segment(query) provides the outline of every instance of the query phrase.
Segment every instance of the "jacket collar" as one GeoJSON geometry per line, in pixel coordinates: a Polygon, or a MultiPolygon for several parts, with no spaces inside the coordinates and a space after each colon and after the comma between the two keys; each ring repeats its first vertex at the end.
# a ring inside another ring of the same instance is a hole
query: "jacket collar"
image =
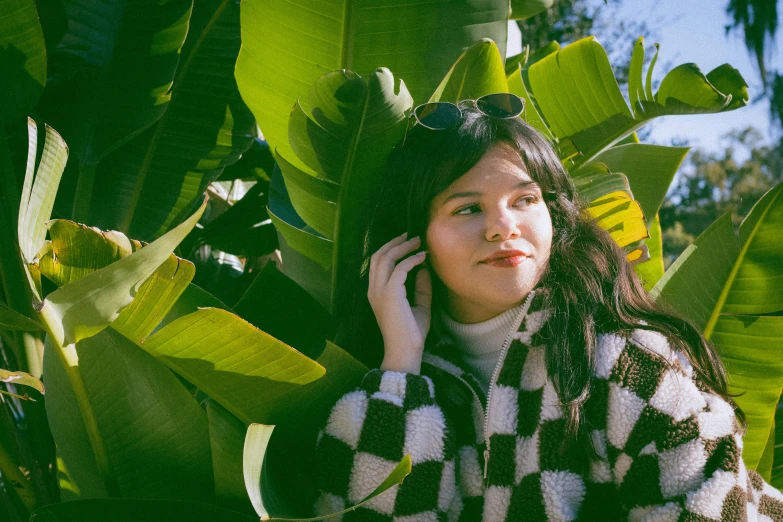
{"type": "MultiPolygon", "coordinates": [[[[426,340],[422,364],[437,368],[455,377],[467,386],[481,404],[482,408],[486,408],[487,397],[481,386],[462,359],[457,348],[456,342],[443,325],[439,314],[433,313],[430,331],[426,340]]],[[[517,332],[525,332],[528,321],[526,320],[531,314],[540,312],[547,291],[544,287],[538,286],[532,290],[534,294],[528,307],[523,311],[524,315],[517,319],[508,334],[510,336],[517,332]]]]}

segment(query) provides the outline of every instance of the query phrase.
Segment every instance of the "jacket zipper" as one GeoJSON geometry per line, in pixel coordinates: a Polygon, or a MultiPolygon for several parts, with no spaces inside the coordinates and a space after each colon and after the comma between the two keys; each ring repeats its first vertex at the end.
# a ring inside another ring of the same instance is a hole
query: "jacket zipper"
{"type": "Polygon", "coordinates": [[[484,437],[486,448],[484,451],[484,470],[483,477],[484,487],[487,487],[488,466],[490,455],[490,441],[488,431],[489,416],[492,392],[501,369],[511,340],[513,336],[518,330],[522,320],[526,315],[535,292],[531,290],[528,295],[524,303],[520,314],[517,318],[515,325],[505,340],[501,350],[501,353],[495,367],[489,387],[487,398],[487,405],[484,414],[484,437]]]}

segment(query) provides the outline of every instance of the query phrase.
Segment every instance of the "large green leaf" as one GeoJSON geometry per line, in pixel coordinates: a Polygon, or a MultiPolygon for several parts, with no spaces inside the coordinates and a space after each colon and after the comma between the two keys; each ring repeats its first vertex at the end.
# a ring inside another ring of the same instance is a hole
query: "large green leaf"
{"type": "Polygon", "coordinates": [[[509,92],[513,93],[525,100],[525,107],[523,115],[524,120],[553,142],[554,137],[538,111],[525,84],[522,77],[523,65],[519,64],[507,77],[508,88],[509,92]]]}
{"type": "Polygon", "coordinates": [[[200,202],[208,185],[220,176],[224,167],[236,161],[251,144],[255,136],[255,120],[241,99],[232,73],[240,45],[239,3],[233,0],[199,0],[194,3],[187,35],[165,113],[153,126],[127,144],[105,157],[97,167],[89,223],[104,229],[120,230],[132,237],[148,241],[158,237],[183,220],[200,202]]]}
{"type": "Polygon", "coordinates": [[[354,218],[361,213],[363,205],[376,186],[381,169],[392,148],[406,131],[406,112],[413,104],[404,83],[397,81],[387,69],[379,69],[364,78],[350,71],[335,71],[319,78],[310,91],[309,105],[311,109],[309,115],[298,102],[290,114],[289,140],[292,151],[304,167],[298,168],[278,149],[278,161],[287,186],[294,213],[287,211],[294,219],[286,219],[285,201],[275,189],[273,180],[269,209],[273,222],[286,221],[286,226],[277,228],[289,245],[311,259],[325,261],[325,250],[331,242],[325,237],[321,240],[314,239],[295,218],[314,218],[319,222],[307,223],[312,229],[328,231],[328,225],[335,224],[331,237],[336,238],[331,254],[332,284],[339,279],[338,271],[346,269],[348,253],[356,251],[360,242],[362,224],[354,218]],[[314,198],[325,202],[323,212],[311,212],[314,198]],[[339,184],[337,205],[328,205],[335,194],[333,184],[339,184]],[[309,174],[315,178],[308,184],[303,177],[309,174]],[[337,216],[329,215],[333,208],[337,216]]]}
{"type": "Polygon", "coordinates": [[[174,521],[203,522],[257,522],[257,517],[246,515],[230,510],[203,503],[145,499],[98,499],[57,503],[46,506],[36,511],[30,522],[83,522],[88,520],[92,522],[137,522],[141,520],[148,522],[170,522],[174,521]]]}
{"type": "Polygon", "coordinates": [[[267,263],[238,302],[232,307],[235,313],[258,328],[277,338],[313,359],[317,359],[324,350],[326,340],[334,338],[335,330],[334,318],[306,291],[278,269],[274,263],[267,263]],[[307,317],[308,327],[302,328],[301,317],[307,317]]]}
{"type": "MultiPolygon", "coordinates": [[[[325,340],[333,334],[332,318],[306,292],[269,264],[256,279],[236,308],[238,314],[246,320],[295,346],[327,369],[330,376],[303,387],[303,391],[267,405],[266,414],[287,422],[286,414],[299,412],[311,418],[330,401],[334,401],[367,370],[337,347],[324,351],[325,340]],[[312,328],[301,331],[301,313],[308,316],[312,328]],[[308,406],[294,411],[288,406],[298,401],[307,402],[308,406]],[[312,393],[317,394],[319,400],[312,400],[312,393]]],[[[193,264],[171,255],[141,287],[132,302],[111,324],[111,328],[141,347],[151,351],[155,344],[153,333],[180,319],[193,320],[200,309],[207,307],[224,311],[221,321],[200,323],[214,332],[228,328],[230,332],[247,333],[262,338],[264,343],[274,345],[283,350],[296,354],[284,344],[257,330],[229,311],[225,305],[190,282],[193,276],[193,264]]],[[[138,244],[119,233],[104,233],[96,229],[64,220],[53,222],[51,243],[44,259],[42,274],[60,284],[70,284],[130,254],[129,245],[138,244]],[[109,253],[95,257],[100,263],[90,263],[80,271],[71,268],[89,258],[89,251],[109,253]],[[50,262],[54,253],[57,263],[50,262]]],[[[278,352],[273,350],[265,355],[273,360],[278,352]]],[[[224,375],[221,369],[215,372],[219,381],[224,375]]],[[[240,400],[253,400],[239,394],[240,400]]]]}
{"type": "Polygon", "coordinates": [[[244,507],[243,511],[252,513],[253,509],[244,483],[242,455],[245,435],[247,429],[245,424],[212,399],[207,399],[206,408],[209,424],[209,428],[216,501],[218,505],[235,509],[244,507]]]}
{"type": "Polygon", "coordinates": [[[730,375],[731,391],[740,394],[735,399],[746,415],[749,431],[744,439],[743,458],[748,465],[755,469],[767,444],[771,431],[774,427],[774,417],[783,387],[783,317],[722,314],[719,318],[713,331],[712,340],[719,349],[721,357],[730,375]]]}
{"type": "Polygon", "coordinates": [[[50,60],[50,76],[41,103],[46,120],[58,129],[82,162],[93,165],[109,151],[128,140],[159,119],[165,111],[171,96],[169,91],[177,65],[180,51],[187,32],[192,0],[142,0],[126,3],[109,0],[68,0],[65,5],[69,20],[68,29],[50,60]]]}
{"type": "Polygon", "coordinates": [[[108,326],[133,299],[140,287],[170,255],[175,248],[197,223],[203,212],[206,205],[206,200],[199,210],[185,221],[149,245],[105,267],[91,273],[49,294],[42,304],[39,312],[46,323],[49,331],[60,346],[72,344],[97,333],[108,326]]]}
{"type": "Polygon", "coordinates": [[[718,303],[719,297],[732,271],[733,265],[738,258],[740,249],[733,231],[730,212],[719,218],[690,245],[685,250],[669,268],[651,291],[652,297],[662,299],[688,318],[702,333],[714,312],[722,308],[718,303]]]}
{"type": "MultiPolygon", "coordinates": [[[[110,329],[145,350],[155,351],[157,336],[148,334],[156,328],[164,337],[173,331],[166,326],[181,327],[182,320],[193,321],[214,310],[198,310],[204,307],[218,307],[224,310],[218,321],[200,321],[199,339],[209,342],[196,348],[210,354],[223,334],[242,343],[246,357],[238,359],[233,343],[224,350],[234,365],[229,371],[223,366],[213,364],[211,356],[185,361],[184,366],[202,371],[197,376],[181,370],[194,383],[208,393],[216,390],[215,398],[231,407],[239,403],[262,409],[258,415],[280,421],[285,438],[288,459],[282,473],[296,465],[297,471],[305,468],[310,447],[315,445],[314,432],[324,422],[330,406],[344,393],[357,385],[367,369],[342,350],[332,345],[322,350],[325,337],[331,335],[331,319],[305,292],[270,266],[262,272],[237,307],[239,313],[299,346],[314,358],[319,357],[316,364],[228,312],[226,307],[209,294],[189,282],[193,275],[193,264],[171,255],[140,288],[133,301],[111,325],[110,329]],[[279,355],[284,352],[307,368],[325,368],[328,373],[320,379],[296,389],[292,380],[287,383],[274,382],[259,391],[253,387],[261,378],[246,386],[237,386],[237,378],[253,372],[252,362],[268,362],[267,373],[275,373],[277,365],[286,361],[279,355]],[[313,327],[309,332],[293,331],[302,322],[294,317],[306,313],[313,327]],[[248,340],[254,338],[273,348],[262,352],[261,347],[248,340]],[[272,394],[265,403],[257,398],[265,393],[272,394]]],[[[51,228],[52,238],[46,253],[43,274],[60,284],[74,284],[119,259],[126,259],[139,244],[118,233],[109,234],[68,221],[56,221],[51,228]],[[90,251],[101,252],[96,258],[99,262],[76,269],[81,261],[88,260],[90,251]]],[[[236,463],[241,484],[241,452],[232,454],[231,414],[221,417],[215,413],[223,408],[211,398],[210,433],[217,496],[227,502],[237,496],[236,463]]],[[[69,489],[101,496],[104,486],[100,479],[95,483],[89,482],[102,476],[84,426],[78,425],[72,431],[72,439],[81,440],[87,452],[62,464],[66,472],[62,479],[69,489]]],[[[56,407],[74,415],[80,414],[72,388],[64,385],[59,388],[62,396],[71,397],[72,409],[55,400],[56,407]]],[[[174,334],[178,342],[190,343],[188,335],[174,334]]],[[[287,485],[291,483],[287,474],[278,480],[287,485]]],[[[244,430],[244,424],[240,436],[240,451],[244,430]]],[[[181,365],[172,365],[173,369],[180,371],[181,365]]],[[[243,485],[238,496],[245,495],[243,485]]]]}
{"type": "Polygon", "coordinates": [[[706,230],[670,267],[652,291],[652,295],[673,306],[702,330],[707,339],[714,341],[729,370],[731,392],[739,394],[735,400],[748,415],[749,420],[743,457],[749,467],[755,470],[770,437],[775,410],[783,388],[783,368],[777,348],[783,332],[780,313],[783,308],[778,291],[783,275],[783,245],[778,239],[783,233],[783,182],[766,193],[753,208],[742,224],[739,243],[734,233],[729,214],[725,214],[706,230]]]}
{"type": "Polygon", "coordinates": [[[246,423],[266,419],[267,411],[278,398],[300,386],[322,377],[326,371],[322,366],[276,339],[245,322],[229,312],[218,309],[204,308],[174,321],[147,338],[142,346],[246,423]]]}
{"type": "Polygon", "coordinates": [[[591,160],[601,152],[629,135],[655,117],[673,114],[711,113],[732,110],[748,103],[747,86],[737,71],[726,63],[704,76],[695,64],[684,64],[670,71],[663,80],[657,93],[653,96],[650,79],[653,64],[648,71],[646,87],[642,89],[642,65],[644,57],[643,39],[637,40],[632,56],[629,81],[629,94],[632,104],[630,108],[623,98],[604,49],[594,37],[587,37],[564,47],[529,66],[528,71],[529,86],[538,109],[546,121],[550,130],[561,142],[561,150],[571,150],[564,143],[570,143],[579,153],[570,166],[578,166],[591,160]]]}
{"type": "MultiPolygon", "coordinates": [[[[285,260],[286,273],[319,301],[328,310],[331,305],[332,258],[334,249],[334,242],[318,232],[306,223],[293,207],[280,167],[276,168],[271,179],[268,212],[271,219],[278,232],[279,246],[282,256],[285,260]]],[[[336,217],[336,203],[333,205],[335,213],[328,215],[332,210],[326,209],[328,219],[334,224],[336,217]]],[[[280,157],[277,164],[282,165],[284,160],[280,157]]],[[[303,172],[301,176],[309,176],[303,172]]],[[[292,181],[293,188],[296,181],[292,181]]],[[[312,208],[312,204],[305,207],[312,208]]]]}
{"type": "Polygon", "coordinates": [[[40,251],[38,264],[41,272],[59,287],[64,286],[133,253],[142,247],[140,242],[131,240],[122,233],[115,231],[101,231],[96,228],[62,219],[54,219],[47,223],[50,239],[40,251]]]}
{"type": "Polygon", "coordinates": [[[468,99],[475,99],[483,95],[504,92],[508,92],[508,82],[505,74],[504,61],[496,44],[490,40],[485,39],[474,45],[459,57],[446,74],[428,101],[433,102],[450,102],[455,103],[468,99]]]}
{"type": "Polygon", "coordinates": [[[769,461],[771,461],[767,467],[771,471],[770,484],[779,489],[783,488],[783,404],[779,403],[775,413],[775,420],[771,436],[765,454],[769,454],[769,461]]]}
{"type": "Polygon", "coordinates": [[[604,151],[595,158],[594,162],[603,163],[611,171],[625,174],[635,198],[639,203],[647,219],[651,221],[657,213],[676,172],[688,151],[689,147],[674,147],[646,144],[626,144],[616,146],[604,151]]]}
{"type": "Polygon", "coordinates": [[[650,237],[645,242],[648,248],[648,253],[651,258],[647,261],[634,265],[634,269],[644,285],[645,289],[649,292],[663,276],[665,271],[663,259],[662,234],[659,216],[656,214],[654,219],[648,226],[649,233],[650,237]]]}
{"type": "Polygon", "coordinates": [[[783,184],[779,184],[760,199],[740,226],[741,263],[736,266],[728,292],[720,297],[725,297],[723,312],[739,314],[767,314],[783,310],[783,275],[781,237],[783,233],[783,184]]]}
{"type": "Polygon", "coordinates": [[[46,79],[46,50],[43,32],[38,19],[38,14],[35,3],[31,0],[0,0],[0,13],[4,13],[0,31],[0,94],[4,102],[0,105],[0,126],[4,126],[17,119],[23,118],[30,112],[43,90],[46,79]]]}
{"type": "MultiPolygon", "coordinates": [[[[58,286],[70,284],[95,271],[104,268],[141,248],[141,243],[127,238],[124,234],[114,231],[103,231],[65,220],[52,220],[50,224],[50,241],[46,242],[39,264],[42,274],[58,286]]],[[[157,327],[167,322],[164,318],[175,308],[179,308],[174,318],[195,311],[197,306],[186,308],[186,304],[194,300],[188,297],[182,299],[178,298],[190,288],[195,269],[192,263],[171,254],[141,286],[129,306],[123,310],[110,326],[138,344],[157,327]]],[[[209,299],[209,295],[200,294],[195,300],[199,306],[220,306],[216,300],[209,299]]]]}
{"type": "Polygon", "coordinates": [[[368,76],[379,67],[387,67],[404,80],[416,100],[422,102],[429,98],[453,61],[467,48],[483,36],[496,41],[504,56],[509,10],[508,0],[476,0],[469,2],[433,2],[429,0],[395,0],[381,4],[373,0],[328,0],[306,4],[285,0],[241,2],[242,47],[236,65],[236,78],[242,96],[255,115],[267,141],[287,158],[290,154],[286,137],[290,110],[298,99],[307,108],[307,96],[311,85],[321,76],[331,71],[346,69],[368,76]]]}
{"type": "Polygon", "coordinates": [[[65,464],[78,498],[113,496],[200,500],[212,496],[212,477],[208,428],[205,413],[179,380],[154,358],[112,329],[107,330],[79,342],[74,348],[75,357],[66,361],[48,336],[44,357],[44,382],[49,393],[46,403],[47,415],[60,457],[65,464]],[[73,372],[82,377],[83,388],[73,388],[73,372]]]}

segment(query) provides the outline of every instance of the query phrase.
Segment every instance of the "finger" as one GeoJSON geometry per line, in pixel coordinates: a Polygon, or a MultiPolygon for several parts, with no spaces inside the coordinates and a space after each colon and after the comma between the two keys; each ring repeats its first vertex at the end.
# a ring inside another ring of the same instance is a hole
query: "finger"
{"type": "MultiPolygon", "coordinates": [[[[374,253],[370,258],[369,277],[369,282],[370,286],[374,285],[378,270],[377,271],[378,260],[382,258],[389,249],[404,242],[407,237],[407,231],[405,233],[393,239],[385,244],[374,253]]],[[[388,273],[383,280],[384,281],[388,280],[388,273]]]]}
{"type": "Polygon", "coordinates": [[[423,263],[426,257],[426,252],[423,251],[406,258],[397,264],[393,271],[389,280],[389,284],[393,286],[401,286],[405,283],[407,276],[411,269],[420,264],[423,263]]]}
{"type": "Polygon", "coordinates": [[[384,255],[379,257],[376,263],[376,269],[379,275],[378,282],[381,283],[389,280],[393,272],[398,261],[418,248],[421,242],[419,238],[415,237],[403,243],[388,250],[384,255]]]}
{"type": "Polygon", "coordinates": [[[416,275],[415,288],[414,305],[428,310],[431,308],[432,298],[432,290],[431,275],[428,269],[425,268],[419,271],[416,275]]]}
{"type": "Polygon", "coordinates": [[[386,243],[375,252],[380,257],[384,255],[388,251],[392,248],[403,243],[407,240],[407,231],[401,235],[394,238],[386,243]]]}
{"type": "Polygon", "coordinates": [[[420,246],[421,242],[420,237],[416,236],[388,250],[382,257],[389,258],[395,263],[420,246]]]}

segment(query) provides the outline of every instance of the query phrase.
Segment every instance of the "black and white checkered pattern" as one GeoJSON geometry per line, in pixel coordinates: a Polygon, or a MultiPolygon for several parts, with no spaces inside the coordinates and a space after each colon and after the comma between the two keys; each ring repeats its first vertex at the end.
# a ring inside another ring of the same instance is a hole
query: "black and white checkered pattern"
{"type": "Polygon", "coordinates": [[[716,521],[735,520],[783,521],[783,495],[745,467],[741,457],[742,435],[731,406],[699,383],[687,358],[671,350],[665,336],[646,329],[598,335],[593,391],[584,408],[598,457],[587,461],[577,445],[564,440],[565,422],[561,403],[546,370],[545,345],[539,333],[550,313],[534,298],[510,344],[491,396],[487,425],[490,453],[487,477],[484,481],[484,430],[486,399],[479,384],[457,357],[458,351],[434,324],[435,341],[427,346],[421,376],[374,370],[368,373],[359,389],[344,396],[333,409],[317,445],[320,493],[315,508],[317,514],[333,513],[361,500],[378,486],[406,453],[412,456],[413,470],[403,483],[342,518],[346,521],[477,521],[490,522],[550,520],[716,521]]]}

